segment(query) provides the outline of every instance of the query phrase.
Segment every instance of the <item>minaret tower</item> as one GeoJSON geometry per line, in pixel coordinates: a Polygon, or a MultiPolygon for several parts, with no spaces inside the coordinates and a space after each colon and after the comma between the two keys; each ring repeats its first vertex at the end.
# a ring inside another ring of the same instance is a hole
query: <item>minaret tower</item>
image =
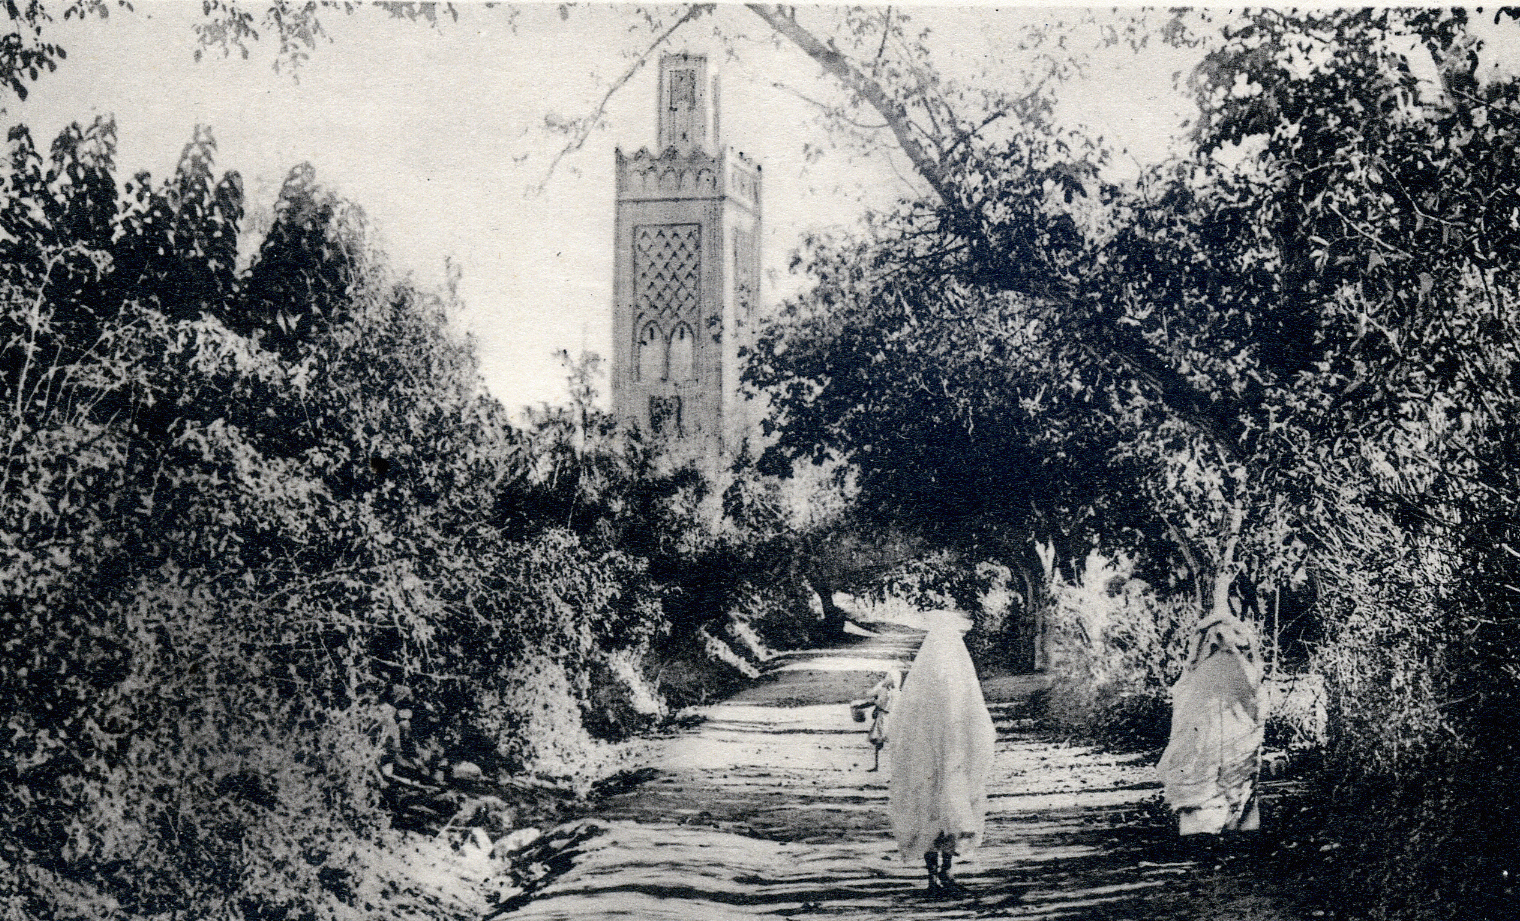
{"type": "Polygon", "coordinates": [[[615,265],[612,382],[613,409],[618,419],[659,441],[674,458],[695,460],[711,468],[738,450],[751,426],[739,389],[739,349],[752,329],[760,288],[760,167],[720,144],[717,79],[704,55],[662,54],[657,99],[658,151],[616,152],[615,265]]]}

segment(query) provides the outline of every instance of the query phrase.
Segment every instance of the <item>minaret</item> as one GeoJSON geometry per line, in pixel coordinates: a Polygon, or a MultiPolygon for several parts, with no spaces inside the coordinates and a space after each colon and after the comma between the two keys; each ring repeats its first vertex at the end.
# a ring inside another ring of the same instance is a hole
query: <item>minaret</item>
{"type": "Polygon", "coordinates": [[[737,450],[751,428],[739,389],[739,349],[751,331],[760,293],[760,167],[722,146],[719,133],[718,82],[704,55],[662,54],[657,97],[658,151],[616,152],[614,339],[611,386],[614,412],[622,423],[637,427],[679,459],[694,459],[711,469],[737,450]]]}

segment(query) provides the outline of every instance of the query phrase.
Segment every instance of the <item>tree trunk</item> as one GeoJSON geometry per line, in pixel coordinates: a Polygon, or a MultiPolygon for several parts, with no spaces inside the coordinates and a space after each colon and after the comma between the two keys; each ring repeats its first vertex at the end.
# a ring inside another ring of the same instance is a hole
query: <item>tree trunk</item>
{"type": "Polygon", "coordinates": [[[819,598],[823,614],[822,626],[825,632],[831,634],[842,634],[847,621],[847,612],[834,602],[834,586],[831,579],[815,574],[808,574],[806,582],[819,598]]]}
{"type": "Polygon", "coordinates": [[[1041,544],[1030,543],[1008,553],[1002,560],[1009,568],[1017,582],[1016,610],[1010,614],[1017,619],[1009,639],[1013,647],[1009,661],[1010,665],[1022,672],[1037,672],[1045,667],[1044,643],[1045,623],[1049,602],[1049,585],[1041,544]]]}

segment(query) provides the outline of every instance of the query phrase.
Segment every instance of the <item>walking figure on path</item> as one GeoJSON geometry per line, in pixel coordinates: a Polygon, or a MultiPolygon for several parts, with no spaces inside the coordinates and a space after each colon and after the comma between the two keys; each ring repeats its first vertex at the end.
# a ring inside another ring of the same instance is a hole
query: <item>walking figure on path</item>
{"type": "Polygon", "coordinates": [[[1255,630],[1229,613],[1215,613],[1200,620],[1189,636],[1184,672],[1172,689],[1173,707],[1170,741],[1157,767],[1163,782],[1165,800],[1178,817],[1179,835],[1217,834],[1226,831],[1258,829],[1259,811],[1255,792],[1263,740],[1263,720],[1259,704],[1263,668],[1255,630]]]}
{"type": "Polygon", "coordinates": [[[857,720],[864,715],[866,709],[872,709],[872,722],[866,738],[874,748],[873,767],[868,771],[873,772],[879,770],[880,753],[887,739],[887,721],[895,699],[900,682],[898,673],[890,671],[883,675],[882,679],[868,691],[865,698],[854,703],[852,707],[858,715],[857,720]]]}
{"type": "Polygon", "coordinates": [[[958,629],[938,626],[929,631],[903,683],[892,717],[893,745],[889,805],[893,829],[900,852],[906,861],[922,855],[928,874],[928,892],[947,895],[962,889],[951,876],[953,858],[979,845],[985,824],[986,787],[992,764],[995,732],[970,656],[958,629]]]}

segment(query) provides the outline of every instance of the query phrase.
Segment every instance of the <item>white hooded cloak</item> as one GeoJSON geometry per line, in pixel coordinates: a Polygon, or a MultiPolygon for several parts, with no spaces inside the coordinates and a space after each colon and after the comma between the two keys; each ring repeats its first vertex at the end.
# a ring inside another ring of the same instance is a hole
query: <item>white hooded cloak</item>
{"type": "Polygon", "coordinates": [[[927,851],[940,850],[962,853],[978,845],[984,829],[987,781],[991,770],[995,732],[974,668],[959,630],[938,626],[926,636],[908,673],[892,713],[890,754],[892,774],[889,791],[889,806],[894,834],[904,860],[918,860],[927,851]]]}
{"type": "Polygon", "coordinates": [[[1263,721],[1260,709],[1262,666],[1256,635],[1251,627],[1229,614],[1215,614],[1202,619],[1192,630],[1184,672],[1172,690],[1173,708],[1170,740],[1158,766],[1166,802],[1178,815],[1180,834],[1219,833],[1224,830],[1253,830],[1260,825],[1255,793],[1263,735],[1263,721]]]}

